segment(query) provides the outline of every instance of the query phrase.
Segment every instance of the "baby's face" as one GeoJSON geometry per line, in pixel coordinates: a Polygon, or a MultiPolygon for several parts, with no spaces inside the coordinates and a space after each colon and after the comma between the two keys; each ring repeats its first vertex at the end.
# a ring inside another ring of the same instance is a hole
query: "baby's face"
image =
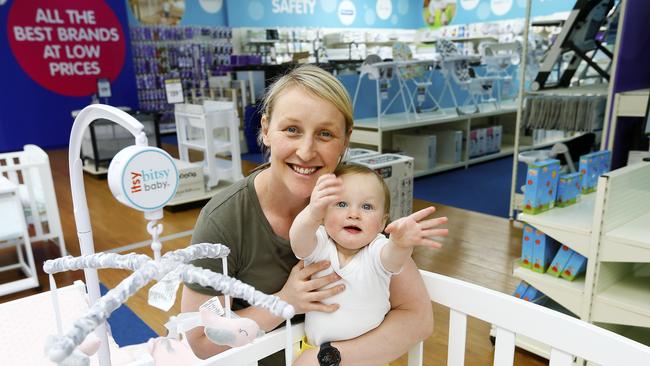
{"type": "Polygon", "coordinates": [[[377,178],[368,174],[348,174],[340,177],[343,182],[343,190],[338,201],[328,208],[324,221],[325,227],[329,236],[339,245],[349,249],[358,249],[368,244],[383,230],[385,223],[384,207],[385,203],[383,190],[377,178]]]}

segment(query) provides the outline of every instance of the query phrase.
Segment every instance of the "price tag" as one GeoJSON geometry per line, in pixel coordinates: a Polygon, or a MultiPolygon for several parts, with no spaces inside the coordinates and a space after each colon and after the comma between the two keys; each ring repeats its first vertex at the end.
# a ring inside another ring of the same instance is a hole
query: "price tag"
{"type": "Polygon", "coordinates": [[[111,91],[110,80],[106,78],[101,78],[97,80],[97,89],[98,93],[97,93],[100,98],[110,98],[111,96],[111,91]]]}
{"type": "Polygon", "coordinates": [[[206,309],[214,313],[218,316],[223,316],[225,312],[225,311],[217,295],[204,303],[199,307],[199,310],[203,310],[206,309]]]}
{"type": "Polygon", "coordinates": [[[156,307],[167,312],[174,304],[177,291],[181,281],[178,272],[172,271],[166,275],[159,281],[149,289],[148,300],[149,305],[156,307]]]}
{"type": "Polygon", "coordinates": [[[180,79],[166,79],[165,82],[165,87],[167,102],[171,104],[179,103],[183,103],[184,101],[182,84],[180,79]]]}

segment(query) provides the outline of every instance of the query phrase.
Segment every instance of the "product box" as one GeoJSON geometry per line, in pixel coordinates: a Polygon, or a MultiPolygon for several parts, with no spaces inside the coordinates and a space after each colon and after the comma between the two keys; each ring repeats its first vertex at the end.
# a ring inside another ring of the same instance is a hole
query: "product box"
{"type": "Polygon", "coordinates": [[[611,166],[611,152],[607,150],[603,150],[580,156],[579,165],[579,171],[582,175],[581,180],[581,189],[583,194],[590,193],[596,191],[598,177],[603,174],[609,171],[611,166]]]}
{"type": "Polygon", "coordinates": [[[500,152],[501,147],[502,133],[502,125],[498,125],[486,128],[486,153],[489,154],[496,153],[500,152]]]}
{"type": "Polygon", "coordinates": [[[535,303],[539,304],[543,302],[546,298],[546,296],[540,291],[532,286],[529,285],[524,294],[522,298],[524,300],[535,303]]]}
{"type": "Polygon", "coordinates": [[[437,137],[436,142],[437,150],[436,148],[437,159],[438,163],[445,164],[455,164],[461,162],[463,149],[463,130],[448,130],[436,132],[437,137]]]}
{"type": "Polygon", "coordinates": [[[389,222],[411,214],[413,202],[413,184],[414,160],[412,157],[395,154],[382,154],[377,156],[363,159],[355,159],[349,163],[367,166],[376,171],[379,175],[383,177],[390,190],[391,196],[391,206],[389,222]]]}
{"type": "Polygon", "coordinates": [[[570,281],[573,281],[577,276],[581,274],[585,271],[587,262],[587,258],[583,256],[576,252],[573,252],[566,266],[562,272],[561,277],[570,281]]]}
{"type": "Polygon", "coordinates": [[[573,173],[560,175],[555,206],[560,207],[565,207],[576,203],[579,201],[581,192],[581,187],[580,183],[581,173],[577,172],[573,173]]]}
{"type": "Polygon", "coordinates": [[[486,154],[487,150],[487,132],[485,128],[480,128],[470,131],[469,148],[469,157],[471,158],[480,156],[486,154]]]}
{"type": "Polygon", "coordinates": [[[551,261],[557,253],[560,244],[552,238],[536,229],[533,242],[532,266],[532,270],[536,272],[545,273],[551,261]]]}
{"type": "Polygon", "coordinates": [[[523,298],[524,295],[529,286],[525,281],[521,281],[515,290],[513,294],[513,296],[517,297],[518,298],[523,298]]]}
{"type": "Polygon", "coordinates": [[[546,272],[556,277],[559,277],[561,273],[562,273],[574,251],[567,246],[563,245],[559,249],[546,272]]]}
{"type": "Polygon", "coordinates": [[[356,159],[373,157],[374,156],[380,155],[380,153],[376,151],[368,149],[360,148],[349,148],[344,156],[344,161],[348,161],[356,159]]]}
{"type": "Polygon", "coordinates": [[[174,199],[184,199],[205,194],[205,180],[203,170],[203,164],[200,162],[188,162],[176,159],[173,159],[179,174],[178,188],[174,199]]]}
{"type": "Polygon", "coordinates": [[[543,234],[535,229],[535,228],[525,223],[523,228],[522,243],[522,252],[521,256],[520,265],[525,268],[532,268],[533,244],[535,238],[543,234]]]}
{"type": "Polygon", "coordinates": [[[559,177],[560,161],[555,159],[549,159],[539,162],[529,164],[524,192],[524,212],[530,214],[537,214],[548,210],[554,207],[559,177]]]}
{"type": "Polygon", "coordinates": [[[414,158],[414,168],[417,170],[428,170],[434,168],[436,165],[436,149],[437,136],[432,134],[422,134],[408,133],[410,134],[395,133],[393,136],[393,149],[401,151],[405,154],[414,158]]]}

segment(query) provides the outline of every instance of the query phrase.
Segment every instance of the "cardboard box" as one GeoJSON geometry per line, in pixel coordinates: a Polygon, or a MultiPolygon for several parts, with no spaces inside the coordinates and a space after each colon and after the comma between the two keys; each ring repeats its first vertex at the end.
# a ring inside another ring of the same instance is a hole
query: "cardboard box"
{"type": "Polygon", "coordinates": [[[530,214],[537,214],[548,210],[554,207],[559,177],[559,173],[560,165],[559,160],[553,159],[549,159],[544,161],[533,163],[529,165],[527,174],[526,183],[524,191],[524,212],[530,214]]]}
{"type": "Polygon", "coordinates": [[[491,154],[500,152],[501,147],[502,135],[502,125],[499,125],[486,128],[486,153],[491,154]]]}
{"type": "Polygon", "coordinates": [[[559,243],[552,238],[538,230],[535,230],[535,234],[533,242],[532,267],[532,270],[536,272],[543,273],[547,270],[552,260],[556,254],[559,248],[559,243]]]}
{"type": "Polygon", "coordinates": [[[202,162],[188,162],[181,160],[173,159],[174,164],[175,164],[179,174],[179,189],[183,186],[187,186],[199,184],[204,184],[205,178],[204,180],[203,166],[202,162]]]}
{"type": "Polygon", "coordinates": [[[374,170],[382,176],[389,188],[391,195],[391,206],[389,222],[411,214],[413,202],[413,176],[414,160],[412,157],[395,154],[382,154],[377,156],[363,159],[356,159],[351,161],[352,164],[357,164],[366,166],[374,170]]]}
{"type": "Polygon", "coordinates": [[[346,153],[344,157],[344,161],[348,161],[356,159],[373,157],[374,156],[380,155],[380,153],[374,150],[367,149],[361,148],[349,148],[346,153]]]}
{"type": "Polygon", "coordinates": [[[581,174],[580,172],[573,173],[560,175],[555,206],[560,207],[564,207],[569,206],[578,202],[580,198],[581,188],[580,182],[581,174]]]}
{"type": "Polygon", "coordinates": [[[546,297],[542,292],[532,286],[529,285],[524,294],[522,298],[524,300],[535,303],[541,303],[546,297]]]}
{"type": "Polygon", "coordinates": [[[576,252],[573,252],[566,266],[562,272],[561,277],[570,281],[573,281],[574,279],[585,271],[587,262],[587,258],[583,256],[576,252]]]}
{"type": "Polygon", "coordinates": [[[529,286],[526,282],[522,281],[521,281],[515,290],[513,294],[513,296],[517,297],[518,298],[523,298],[524,295],[529,286]]]}
{"type": "Polygon", "coordinates": [[[567,246],[562,245],[557,252],[548,269],[547,272],[555,277],[559,277],[565,268],[570,258],[574,251],[567,246]]]}
{"type": "Polygon", "coordinates": [[[437,147],[436,151],[438,163],[453,164],[461,162],[463,149],[463,130],[448,130],[446,131],[442,131],[436,132],[437,139],[436,142],[437,147]]]}
{"type": "Polygon", "coordinates": [[[582,175],[581,180],[581,189],[583,194],[591,193],[596,191],[598,177],[603,174],[609,171],[611,167],[611,152],[607,150],[603,150],[587,154],[580,157],[579,164],[579,171],[582,175]]]}
{"type": "Polygon", "coordinates": [[[470,142],[469,151],[469,157],[471,158],[480,156],[486,154],[487,150],[487,142],[486,140],[487,136],[487,132],[485,128],[481,128],[479,129],[471,130],[470,135],[469,144],[470,142]]]}
{"type": "Polygon", "coordinates": [[[394,149],[404,152],[405,154],[414,158],[414,168],[418,170],[426,170],[433,169],[436,165],[436,154],[437,136],[432,134],[419,134],[411,133],[407,134],[397,133],[393,135],[393,149],[394,149]]]}
{"type": "Polygon", "coordinates": [[[532,268],[533,242],[538,235],[536,233],[536,229],[528,224],[524,224],[523,230],[522,241],[522,252],[521,256],[520,265],[525,268],[532,268]]]}

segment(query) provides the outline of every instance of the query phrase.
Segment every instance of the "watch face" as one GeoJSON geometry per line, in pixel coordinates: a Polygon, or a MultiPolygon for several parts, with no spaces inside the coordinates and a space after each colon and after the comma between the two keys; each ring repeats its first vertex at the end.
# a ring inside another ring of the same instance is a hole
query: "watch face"
{"type": "Polygon", "coordinates": [[[332,347],[327,347],[320,350],[318,354],[318,359],[320,366],[338,366],[340,362],[340,353],[336,348],[332,347]]]}

